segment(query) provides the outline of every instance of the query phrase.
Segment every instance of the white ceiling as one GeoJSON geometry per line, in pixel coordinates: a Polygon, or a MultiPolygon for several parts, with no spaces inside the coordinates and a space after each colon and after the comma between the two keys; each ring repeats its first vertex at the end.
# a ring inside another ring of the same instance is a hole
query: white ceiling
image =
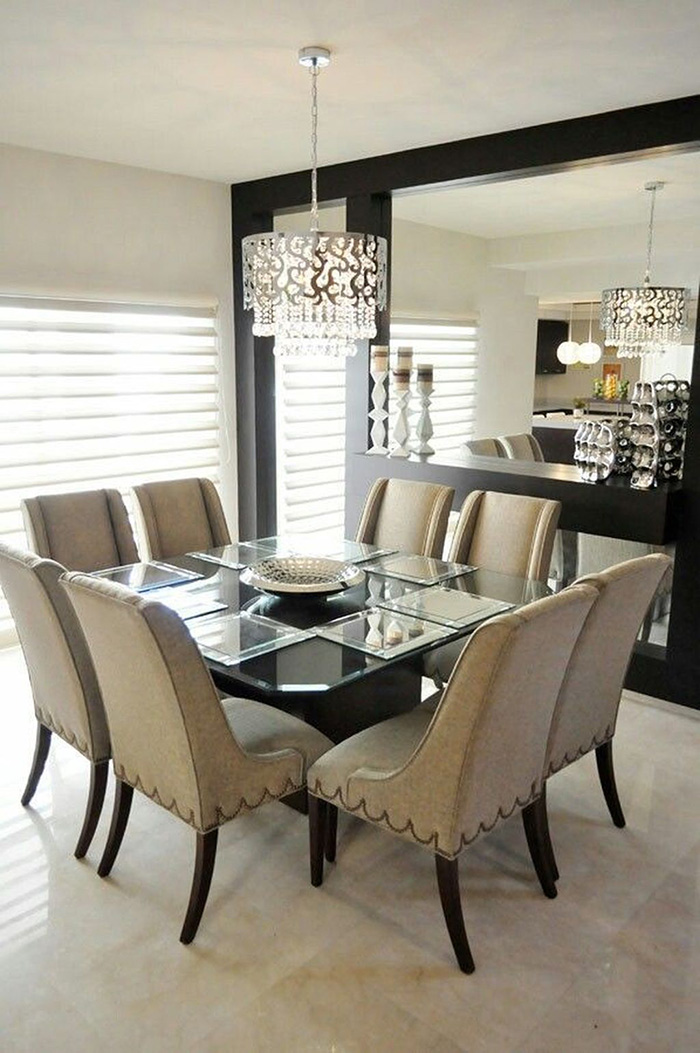
{"type": "Polygon", "coordinates": [[[700,6],[696,0],[586,0],[489,0],[195,0],[2,0],[0,51],[0,141],[30,147],[230,182],[308,167],[308,78],[295,62],[298,47],[318,42],[334,50],[333,64],[321,77],[320,160],[329,163],[695,93],[699,90],[700,6]]]}
{"type": "Polygon", "coordinates": [[[700,221],[700,151],[588,168],[494,183],[423,192],[394,197],[393,217],[489,239],[649,223],[650,194],[643,189],[646,182],[661,181],[666,184],[657,194],[655,216],[658,224],[676,221],[700,221]]]}

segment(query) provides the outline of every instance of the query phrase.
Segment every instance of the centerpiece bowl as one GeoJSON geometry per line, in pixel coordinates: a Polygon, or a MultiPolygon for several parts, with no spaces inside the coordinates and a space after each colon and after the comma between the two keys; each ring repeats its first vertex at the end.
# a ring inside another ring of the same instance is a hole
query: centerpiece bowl
{"type": "Polygon", "coordinates": [[[343,592],[360,584],[364,579],[365,573],[353,564],[320,557],[302,556],[269,557],[244,569],[240,574],[241,581],[262,592],[274,596],[304,596],[308,597],[343,592]]]}

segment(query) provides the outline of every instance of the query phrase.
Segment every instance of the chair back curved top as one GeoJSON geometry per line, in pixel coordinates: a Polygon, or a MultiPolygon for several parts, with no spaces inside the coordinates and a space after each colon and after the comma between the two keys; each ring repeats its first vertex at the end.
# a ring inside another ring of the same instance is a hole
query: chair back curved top
{"type": "Polygon", "coordinates": [[[545,582],[548,576],[555,536],[561,508],[560,502],[524,496],[474,490],[467,497],[461,509],[450,552],[450,559],[456,562],[469,563],[489,570],[545,582]]]}
{"type": "Polygon", "coordinates": [[[21,504],[29,547],[40,556],[54,560],[70,570],[92,571],[137,562],[139,557],[133,534],[123,500],[119,492],[113,489],[49,495],[39,495],[24,499],[21,504]]]}
{"type": "Polygon", "coordinates": [[[304,785],[304,758],[289,748],[272,749],[264,755],[248,754],[235,738],[207,668],[184,623],[172,610],[154,600],[146,599],[119,585],[71,572],[61,580],[75,608],[91,650],[110,727],[116,777],[138,789],[201,832],[214,828],[245,810],[304,785]]]}
{"type": "Polygon", "coordinates": [[[145,483],[133,488],[140,538],[149,559],[166,559],[192,551],[199,551],[231,544],[231,537],[219,495],[213,483],[208,478],[192,478],[145,483]]]}
{"type": "MultiPolygon", "coordinates": [[[[356,770],[349,779],[349,809],[364,808],[369,817],[385,816],[392,830],[421,843],[452,859],[463,847],[539,796],[549,727],[560,687],[575,642],[596,595],[595,588],[582,585],[491,620],[474,631],[456,664],[443,695],[426,730],[404,764],[393,772],[375,772],[373,767],[356,770]]],[[[324,769],[323,757],[310,774],[324,769]]]]}
{"type": "Polygon", "coordinates": [[[362,512],[356,536],[357,541],[382,547],[390,547],[415,554],[438,558],[442,556],[449,514],[455,490],[448,486],[396,479],[378,479],[371,487],[362,512]]]}
{"type": "Polygon", "coordinates": [[[498,439],[494,438],[483,438],[479,439],[471,439],[464,442],[461,448],[465,453],[475,456],[489,456],[502,458],[506,457],[506,452],[498,439]]]}
{"type": "Polygon", "coordinates": [[[614,735],[622,688],[637,634],[646,612],[661,581],[671,565],[669,557],[659,553],[636,558],[612,567],[596,575],[580,578],[577,583],[596,587],[598,596],[584,626],[563,681],[552,723],[547,751],[545,776],[552,774],[608,740],[614,735]]]}
{"type": "Polygon", "coordinates": [[[0,583],[10,608],[28,669],[37,721],[64,739],[95,763],[110,758],[110,741],[101,695],[88,647],[73,609],[59,584],[59,579],[66,569],[54,562],[0,543],[0,583]]]}
{"type": "Polygon", "coordinates": [[[501,444],[506,458],[516,460],[540,462],[544,462],[545,458],[539,441],[530,433],[521,433],[516,435],[500,436],[497,441],[501,444]]]}

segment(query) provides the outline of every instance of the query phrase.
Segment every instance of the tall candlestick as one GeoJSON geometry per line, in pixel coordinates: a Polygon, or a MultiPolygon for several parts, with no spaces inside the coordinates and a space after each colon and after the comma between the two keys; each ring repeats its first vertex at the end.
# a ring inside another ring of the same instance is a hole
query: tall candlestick
{"type": "Polygon", "coordinates": [[[389,358],[389,350],[387,346],[376,345],[371,348],[370,365],[370,373],[373,379],[372,402],[372,408],[369,413],[369,417],[373,422],[370,433],[372,444],[367,453],[374,455],[387,455],[388,449],[386,442],[386,422],[388,415],[386,408],[386,380],[388,372],[389,358]]]}
{"type": "Polygon", "coordinates": [[[421,454],[434,454],[434,449],[430,446],[429,441],[433,434],[433,427],[430,415],[431,396],[434,389],[433,384],[433,364],[419,364],[417,366],[417,390],[421,406],[420,414],[415,428],[416,440],[413,446],[414,451],[421,454]]]}
{"type": "Polygon", "coordinates": [[[393,443],[389,455],[391,457],[404,458],[409,456],[408,442],[410,434],[410,428],[408,416],[408,406],[410,399],[410,369],[396,369],[393,373],[394,392],[397,400],[397,416],[394,424],[393,435],[393,443]]]}

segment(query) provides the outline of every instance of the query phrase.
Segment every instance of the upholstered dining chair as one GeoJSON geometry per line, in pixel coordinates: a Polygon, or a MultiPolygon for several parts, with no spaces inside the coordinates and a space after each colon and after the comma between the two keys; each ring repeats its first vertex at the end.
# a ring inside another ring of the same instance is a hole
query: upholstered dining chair
{"type": "Polygon", "coordinates": [[[500,436],[496,440],[501,446],[504,451],[503,455],[509,459],[539,462],[544,462],[545,458],[539,441],[530,433],[522,433],[514,435],[500,436]]]}
{"type": "Polygon", "coordinates": [[[91,768],[89,796],[82,829],[74,853],[77,858],[84,857],[91,843],[102,810],[111,753],[109,735],[100,691],[88,648],[74,611],[58,581],[65,568],[54,562],[0,543],[0,583],[10,609],[25,658],[32,690],[37,726],[36,745],[33,763],[21,801],[24,806],[29,806],[39,784],[49,752],[53,732],[66,741],[90,761],[91,768]]]}
{"type": "MultiPolygon", "coordinates": [[[[537,498],[476,490],[468,495],[460,512],[449,555],[450,560],[505,574],[546,583],[561,506],[560,502],[537,498]]],[[[465,641],[455,641],[428,653],[424,660],[424,674],[434,679],[438,687],[446,683],[465,641]]]]}
{"type": "MultiPolygon", "coordinates": [[[[605,800],[614,824],[621,828],[626,825],[617,790],[614,772],[612,746],[625,676],[639,628],[660,583],[669,570],[671,560],[665,554],[653,554],[623,562],[596,575],[580,578],[576,584],[596,588],[597,596],[574,649],[561,687],[550,730],[545,761],[544,780],[548,779],[589,752],[595,750],[598,773],[605,800]]],[[[538,807],[546,813],[546,781],[538,807]]],[[[556,878],[559,872],[551,852],[550,863],[556,878]]],[[[546,814],[542,823],[548,829],[546,814]]]]}
{"type": "Polygon", "coordinates": [[[503,458],[506,456],[505,451],[498,439],[494,438],[469,439],[463,443],[461,449],[465,454],[475,456],[487,456],[503,458]]]}
{"type": "Polygon", "coordinates": [[[458,858],[461,851],[514,813],[521,810],[530,851],[544,893],[553,898],[557,890],[548,868],[541,811],[532,809],[542,790],[543,763],[552,715],[572,649],[597,593],[593,587],[582,585],[493,619],[476,630],[463,650],[435,713],[420,707],[361,732],[325,753],[308,772],[311,880],[316,887],[322,883],[324,846],[329,860],[334,860],[337,807],[432,851],[444,917],[460,969],[472,973],[474,965],[465,930],[458,881],[458,858]]]}
{"type": "Polygon", "coordinates": [[[21,505],[29,547],[40,556],[54,560],[70,570],[91,571],[138,562],[139,556],[124,502],[119,492],[113,489],[97,490],[62,494],[40,495],[22,500],[21,505]]]}
{"type": "Polygon", "coordinates": [[[366,499],[355,538],[358,542],[390,547],[415,554],[438,558],[442,556],[449,514],[455,490],[449,486],[397,479],[382,478],[375,481],[366,499]]]}
{"type": "Polygon", "coordinates": [[[132,488],[140,538],[149,559],[166,559],[192,551],[199,551],[231,544],[231,538],[219,495],[213,482],[206,478],[191,478],[146,483],[132,488]]]}
{"type": "Polygon", "coordinates": [[[305,788],[307,767],[333,744],[322,733],[287,713],[248,699],[220,698],[195,643],[181,619],[167,607],[116,584],[73,572],[61,579],[77,613],[92,654],[110,728],[116,788],[111,828],[98,871],[103,878],[110,873],[120,848],[128,820],[134,788],[191,826],[196,833],[196,860],[191,894],[180,938],[186,944],[194,938],[205,906],[214,868],[219,827],[243,813],[305,788]]]}

